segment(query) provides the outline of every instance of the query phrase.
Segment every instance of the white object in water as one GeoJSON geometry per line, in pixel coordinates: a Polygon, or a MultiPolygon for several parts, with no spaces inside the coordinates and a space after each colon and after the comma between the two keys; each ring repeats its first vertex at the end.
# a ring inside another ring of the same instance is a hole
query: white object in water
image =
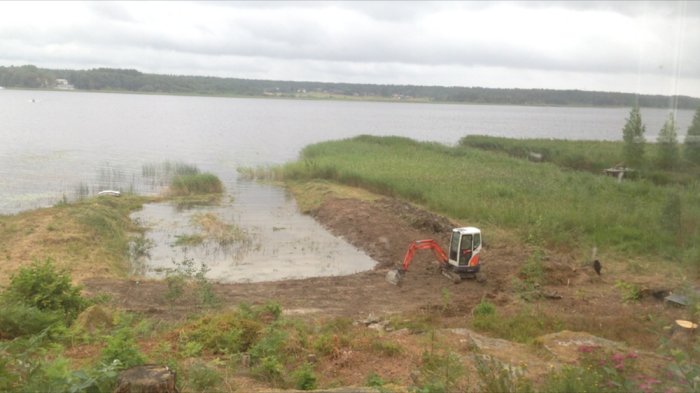
{"type": "Polygon", "coordinates": [[[119,197],[121,194],[121,192],[116,190],[103,190],[98,193],[98,195],[103,196],[112,196],[119,197]]]}

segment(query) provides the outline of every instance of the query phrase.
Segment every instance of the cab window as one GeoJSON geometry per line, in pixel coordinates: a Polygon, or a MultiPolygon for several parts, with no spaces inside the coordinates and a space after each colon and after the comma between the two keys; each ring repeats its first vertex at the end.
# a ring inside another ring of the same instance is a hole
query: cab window
{"type": "Polygon", "coordinates": [[[458,232],[453,232],[450,244],[450,259],[453,260],[457,260],[458,253],[459,241],[460,237],[458,232]]]}
{"type": "Polygon", "coordinates": [[[478,234],[474,234],[473,248],[476,249],[481,246],[481,241],[480,234],[476,233],[478,234]]]}

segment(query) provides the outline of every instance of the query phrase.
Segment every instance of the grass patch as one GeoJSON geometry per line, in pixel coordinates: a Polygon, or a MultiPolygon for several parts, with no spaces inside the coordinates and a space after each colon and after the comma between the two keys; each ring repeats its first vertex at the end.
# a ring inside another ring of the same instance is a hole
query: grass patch
{"type": "Polygon", "coordinates": [[[176,235],[176,240],[173,245],[177,246],[188,247],[197,246],[203,243],[205,239],[201,234],[194,234],[190,235],[176,235]]]}
{"type": "Polygon", "coordinates": [[[67,270],[74,278],[97,274],[122,276],[128,273],[130,265],[130,243],[143,232],[142,228],[128,217],[131,213],[141,208],[143,204],[154,199],[126,194],[118,198],[110,197],[94,197],[72,203],[62,204],[53,207],[23,212],[9,216],[0,216],[0,258],[4,261],[0,266],[0,281],[6,281],[13,272],[34,260],[52,259],[57,268],[67,270]]]}
{"type": "Polygon", "coordinates": [[[304,182],[292,181],[288,182],[287,186],[295,196],[295,200],[299,208],[302,212],[307,213],[315,209],[319,208],[324,201],[330,198],[346,198],[370,201],[378,199],[379,196],[361,188],[344,185],[325,180],[313,180],[304,182]]]}
{"type": "Polygon", "coordinates": [[[285,179],[305,181],[321,179],[355,187],[361,187],[380,194],[399,196],[424,205],[436,212],[483,227],[491,226],[513,229],[526,241],[535,227],[544,247],[571,250],[597,246],[601,249],[629,255],[655,255],[678,260],[688,260],[697,253],[700,242],[700,184],[661,186],[643,180],[618,184],[615,179],[590,173],[569,171],[549,163],[534,163],[496,153],[464,146],[450,147],[434,143],[418,142],[406,138],[362,136],[346,140],[326,142],[308,146],[302,151],[301,160],[285,165],[285,179]],[[663,211],[670,194],[677,195],[681,205],[681,218],[672,231],[668,229],[663,211]]]}
{"type": "Polygon", "coordinates": [[[195,195],[212,194],[222,194],[224,190],[222,183],[218,177],[210,173],[196,173],[192,174],[177,175],[173,177],[170,184],[169,195],[175,197],[191,196],[195,195]]]}
{"type": "Polygon", "coordinates": [[[202,237],[202,240],[209,239],[217,243],[222,246],[230,245],[235,243],[245,245],[250,244],[252,240],[249,234],[235,224],[228,224],[215,214],[211,213],[201,213],[193,216],[192,221],[196,225],[203,231],[202,235],[194,235],[189,238],[196,241],[198,236],[202,237]]]}
{"type": "MultiPolygon", "coordinates": [[[[605,169],[624,162],[623,156],[624,141],[578,141],[547,139],[517,139],[477,135],[470,135],[462,138],[459,142],[459,146],[470,147],[503,153],[513,157],[527,160],[552,163],[560,167],[599,174],[605,169]]],[[[689,184],[696,181],[700,172],[700,167],[688,161],[684,161],[673,171],[661,169],[657,165],[657,158],[659,154],[658,144],[654,143],[645,144],[644,162],[641,166],[633,168],[638,171],[631,174],[632,178],[645,179],[658,185],[677,184],[689,184]]]]}
{"type": "Polygon", "coordinates": [[[499,313],[489,302],[483,302],[475,308],[471,322],[472,327],[480,331],[489,333],[501,338],[522,343],[531,343],[535,338],[548,333],[556,332],[562,329],[563,324],[558,320],[528,307],[522,309],[515,314],[510,315],[499,313]]]}

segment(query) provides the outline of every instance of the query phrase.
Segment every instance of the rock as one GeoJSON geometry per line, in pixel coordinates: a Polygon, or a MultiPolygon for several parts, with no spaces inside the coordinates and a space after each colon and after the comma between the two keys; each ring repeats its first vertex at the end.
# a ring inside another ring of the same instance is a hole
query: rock
{"type": "Polygon", "coordinates": [[[317,361],[317,356],[313,353],[309,353],[307,356],[307,362],[313,364],[315,364],[317,361]]]}
{"type": "Polygon", "coordinates": [[[75,326],[80,329],[93,334],[96,330],[104,330],[113,327],[114,323],[112,313],[97,305],[93,305],[84,310],[77,318],[75,322],[75,326]]]}
{"type": "Polygon", "coordinates": [[[558,362],[547,362],[537,357],[527,345],[496,338],[492,338],[475,332],[469,329],[461,328],[445,329],[445,331],[464,337],[464,339],[458,339],[461,345],[465,347],[469,350],[472,361],[476,361],[477,358],[487,361],[496,363],[513,373],[525,374],[530,378],[537,378],[551,371],[550,364],[554,363],[558,366],[558,362]]]}
{"type": "Polygon", "coordinates": [[[593,335],[585,332],[574,332],[565,330],[560,332],[545,335],[538,338],[537,341],[539,343],[560,361],[570,363],[577,361],[581,353],[580,348],[584,347],[599,348],[603,348],[612,351],[624,351],[627,349],[624,344],[599,337],[593,335]]]}
{"type": "Polygon", "coordinates": [[[178,393],[176,386],[176,374],[166,366],[156,365],[144,365],[130,368],[120,373],[114,393],[178,393]]]}
{"type": "MultiPolygon", "coordinates": [[[[402,328],[394,331],[391,331],[391,335],[396,336],[404,336],[412,334],[408,328],[402,328]]],[[[389,331],[389,329],[386,330],[389,331]]]]}

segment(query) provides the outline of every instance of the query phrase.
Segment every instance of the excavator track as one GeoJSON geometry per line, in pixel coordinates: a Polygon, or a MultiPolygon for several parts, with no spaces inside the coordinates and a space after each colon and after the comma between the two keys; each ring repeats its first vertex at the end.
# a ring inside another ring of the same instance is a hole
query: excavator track
{"type": "Polygon", "coordinates": [[[442,275],[446,277],[456,284],[462,281],[462,277],[457,273],[456,273],[451,270],[443,268],[441,271],[442,275]]]}

